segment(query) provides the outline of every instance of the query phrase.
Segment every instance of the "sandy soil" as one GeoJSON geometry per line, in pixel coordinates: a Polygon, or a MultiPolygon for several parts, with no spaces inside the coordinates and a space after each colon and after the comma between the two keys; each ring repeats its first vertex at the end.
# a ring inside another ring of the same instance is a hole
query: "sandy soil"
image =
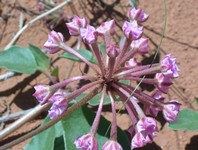
{"type": "MultiPolygon", "coordinates": [[[[175,81],[174,85],[170,90],[168,96],[169,99],[178,99],[182,104],[182,108],[192,108],[198,110],[194,97],[198,96],[198,84],[197,86],[198,78],[198,30],[197,26],[198,22],[198,0],[183,0],[177,1],[167,0],[167,23],[165,37],[162,44],[159,58],[165,54],[170,53],[176,56],[180,70],[180,77],[175,81]]],[[[33,86],[37,83],[48,83],[49,81],[45,76],[37,73],[33,75],[18,75],[12,78],[0,82],[0,115],[5,115],[17,112],[31,108],[37,105],[36,100],[30,96],[34,93],[33,86]]],[[[20,0],[16,1],[8,0],[0,0],[0,50],[3,50],[19,29],[20,15],[23,15],[24,21],[26,23],[38,15],[38,11],[36,7],[36,1],[32,0],[20,0]]],[[[127,11],[127,1],[121,1],[118,5],[105,7],[101,6],[97,1],[90,0],[79,3],[79,2],[75,0],[67,6],[63,7],[68,16],[72,16],[74,14],[87,17],[92,25],[96,26],[108,18],[114,18],[118,26],[121,26],[124,19],[124,15],[127,11]]],[[[167,128],[167,124],[164,124],[161,129],[154,143],[149,145],[141,149],[154,150],[198,150],[198,132],[174,131],[167,128]]],[[[148,55],[146,55],[145,61],[151,59],[157,47],[156,45],[160,42],[160,36],[163,26],[163,1],[155,0],[146,1],[140,0],[140,5],[150,16],[149,20],[144,24],[145,28],[144,33],[147,38],[151,39],[149,47],[150,51],[148,55]]],[[[16,45],[27,47],[29,43],[42,47],[47,38],[47,34],[49,31],[43,23],[43,21],[38,21],[24,32],[17,41],[16,45]]],[[[0,145],[8,142],[30,131],[38,126],[42,121],[43,117],[41,116],[27,124],[6,138],[0,145]]],[[[124,114],[119,117],[119,125],[124,129],[126,129],[130,123],[127,115],[124,114]]],[[[53,65],[65,69],[60,72],[60,79],[63,79],[65,75],[65,70],[68,67],[65,61],[59,60],[53,65]]],[[[27,140],[18,145],[14,146],[11,150],[16,150],[20,149],[30,140],[27,140]]],[[[65,28],[65,35],[69,41],[68,42],[70,45],[74,43],[74,39],[69,37],[65,28]]],[[[1,129],[5,126],[9,126],[10,121],[4,125],[1,125],[1,129]]],[[[120,29],[118,28],[116,33],[120,34],[120,29]]],[[[109,114],[105,113],[105,117],[109,118],[109,114]]],[[[1,70],[1,74],[5,72],[5,70],[1,70]]],[[[72,74],[77,74],[74,70],[72,74]]],[[[58,30],[63,29],[59,26],[58,30]]],[[[76,65],[76,69],[80,66],[76,65]]]]}

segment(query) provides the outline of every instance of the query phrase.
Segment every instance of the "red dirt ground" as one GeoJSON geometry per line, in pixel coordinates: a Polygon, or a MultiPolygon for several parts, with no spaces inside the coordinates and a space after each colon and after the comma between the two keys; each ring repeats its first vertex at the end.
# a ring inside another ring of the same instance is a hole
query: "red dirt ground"
{"type": "MultiPolygon", "coordinates": [[[[166,53],[170,53],[177,57],[177,61],[180,69],[180,76],[176,80],[167,97],[170,99],[178,99],[182,104],[182,108],[192,108],[198,110],[194,97],[198,96],[198,84],[197,86],[198,78],[198,30],[197,26],[198,22],[198,0],[181,0],[179,1],[167,0],[167,23],[165,36],[161,48],[160,57],[166,53]]],[[[32,86],[38,83],[48,83],[49,81],[45,76],[37,74],[35,75],[28,75],[19,75],[0,82],[0,115],[4,115],[14,113],[31,108],[36,105],[36,101],[31,96],[34,91],[32,86]]],[[[19,29],[19,22],[20,14],[23,14],[26,23],[37,15],[33,13],[38,13],[35,0],[20,0],[16,1],[10,0],[0,0],[0,48],[2,51],[19,29]]],[[[124,19],[123,17],[127,10],[126,6],[128,5],[127,1],[121,1],[117,6],[110,6],[106,9],[99,4],[98,1],[90,0],[80,2],[75,0],[74,0],[69,5],[64,7],[65,12],[70,16],[75,14],[89,18],[91,23],[96,26],[104,20],[111,17],[114,18],[118,25],[122,25],[121,23],[124,19]]],[[[198,132],[177,131],[173,131],[167,128],[167,124],[165,124],[160,131],[155,139],[155,143],[142,149],[159,150],[198,150],[198,132]]],[[[160,36],[163,26],[163,0],[154,0],[146,1],[140,0],[140,5],[150,16],[149,20],[144,24],[145,26],[144,32],[146,37],[151,39],[149,47],[150,47],[150,51],[148,55],[146,55],[148,58],[153,55],[160,40],[160,36]]],[[[17,41],[16,45],[27,47],[29,43],[42,47],[47,38],[47,34],[49,31],[43,23],[43,21],[38,21],[24,32],[17,41]]],[[[5,141],[7,142],[21,135],[30,131],[39,125],[42,121],[42,117],[41,117],[28,123],[8,137],[5,141]]],[[[128,116],[124,114],[119,117],[119,124],[124,130],[128,127],[130,123],[128,116]]],[[[60,60],[55,63],[55,66],[58,66],[64,70],[60,72],[60,79],[63,79],[66,73],[64,72],[68,66],[64,61],[60,60]]],[[[14,150],[19,150],[30,140],[26,140],[10,149],[14,150]]],[[[68,43],[72,44],[75,40],[71,37],[68,43]]],[[[105,117],[109,118],[109,114],[105,113],[105,117]]],[[[5,70],[1,70],[1,74],[5,73],[5,70]]],[[[73,71],[72,74],[76,74],[78,72],[73,71]]],[[[7,122],[5,126],[10,125],[7,122]]],[[[118,29],[118,33],[120,33],[120,29],[118,29]]],[[[76,65],[77,69],[80,66],[76,65]]]]}

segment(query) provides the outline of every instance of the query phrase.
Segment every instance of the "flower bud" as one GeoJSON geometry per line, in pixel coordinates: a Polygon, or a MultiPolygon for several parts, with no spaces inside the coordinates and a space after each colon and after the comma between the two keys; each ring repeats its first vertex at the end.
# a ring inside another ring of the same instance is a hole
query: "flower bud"
{"type": "Polygon", "coordinates": [[[136,58],[132,58],[128,61],[126,61],[125,66],[126,67],[135,67],[139,65],[140,63],[137,62],[136,58]]]}
{"type": "Polygon", "coordinates": [[[138,133],[135,134],[131,142],[131,149],[133,150],[135,148],[139,148],[144,146],[145,145],[146,145],[145,139],[143,135],[142,134],[138,132],[138,133]]]}
{"type": "Polygon", "coordinates": [[[73,18],[72,22],[68,23],[66,23],[67,28],[68,27],[70,35],[72,35],[76,36],[80,34],[80,29],[82,28],[86,28],[86,27],[88,23],[86,19],[84,18],[82,18],[82,19],[77,16],[73,16],[75,17],[73,18]]]}
{"type": "Polygon", "coordinates": [[[60,46],[59,46],[61,42],[64,42],[64,38],[62,34],[60,32],[52,31],[48,34],[48,40],[45,42],[44,47],[47,51],[48,52],[52,54],[53,54],[59,51],[60,50],[61,50],[60,46]]]}
{"type": "Polygon", "coordinates": [[[33,95],[38,100],[40,104],[43,104],[47,102],[50,94],[50,87],[47,85],[41,84],[37,84],[39,85],[35,85],[34,87],[36,91],[35,92],[33,95]]]}
{"type": "Polygon", "coordinates": [[[155,80],[156,79],[158,83],[157,88],[162,92],[167,93],[168,91],[169,86],[172,84],[170,77],[166,76],[165,75],[161,73],[157,73],[155,76],[155,80]]]}
{"type": "MultiPolygon", "coordinates": [[[[150,115],[154,117],[156,117],[158,113],[160,110],[161,109],[157,106],[153,104],[154,105],[146,104],[144,106],[144,110],[145,114],[150,115]]],[[[158,91],[155,91],[152,95],[153,98],[157,101],[163,102],[164,101],[164,97],[162,97],[161,92],[157,90],[158,91]]]]}
{"type": "Polygon", "coordinates": [[[118,46],[113,45],[109,45],[107,48],[107,54],[110,58],[114,58],[118,56],[120,50],[118,46]]]}
{"type": "Polygon", "coordinates": [[[76,139],[74,143],[76,147],[77,148],[81,148],[83,150],[98,150],[98,143],[94,136],[94,135],[89,133],[89,134],[84,135],[76,139]]]}
{"type": "Polygon", "coordinates": [[[179,76],[178,74],[179,70],[179,69],[176,63],[176,58],[172,56],[170,55],[172,54],[167,54],[161,62],[160,64],[161,64],[162,73],[167,76],[172,77],[170,78],[175,78],[179,76]]]}
{"type": "Polygon", "coordinates": [[[134,21],[131,23],[127,21],[125,21],[122,27],[122,31],[123,29],[124,34],[127,38],[132,40],[136,40],[140,38],[141,38],[141,37],[143,33],[143,27],[138,27],[138,25],[136,21],[134,21]]]}
{"type": "Polygon", "coordinates": [[[117,141],[109,140],[103,145],[102,150],[123,150],[121,146],[117,141]]]}
{"type": "Polygon", "coordinates": [[[80,34],[82,38],[84,41],[85,42],[88,44],[92,44],[96,42],[97,38],[97,36],[96,31],[94,27],[90,25],[87,25],[87,28],[81,28],[80,30],[80,34]]]}
{"type": "Polygon", "coordinates": [[[111,21],[107,21],[101,24],[96,30],[99,35],[104,35],[108,32],[112,35],[113,35],[115,31],[115,26],[114,28],[115,23],[114,20],[109,20],[111,21]]]}
{"type": "Polygon", "coordinates": [[[144,22],[148,19],[149,15],[143,12],[144,11],[140,8],[137,9],[133,8],[128,12],[128,16],[131,20],[135,20],[139,23],[140,23],[144,22]]]}
{"type": "Polygon", "coordinates": [[[163,115],[165,119],[169,122],[175,121],[177,118],[177,117],[180,107],[181,104],[174,100],[171,101],[165,104],[162,113],[163,111],[163,115]]]}
{"type": "Polygon", "coordinates": [[[150,117],[143,117],[143,118],[139,120],[136,126],[137,132],[139,132],[145,137],[147,137],[149,135],[153,135],[151,134],[158,130],[156,120],[150,117]]]}
{"type": "Polygon", "coordinates": [[[131,45],[130,45],[132,49],[137,50],[139,53],[144,54],[148,52],[148,39],[142,38],[140,38],[140,39],[132,41],[131,45]]]}

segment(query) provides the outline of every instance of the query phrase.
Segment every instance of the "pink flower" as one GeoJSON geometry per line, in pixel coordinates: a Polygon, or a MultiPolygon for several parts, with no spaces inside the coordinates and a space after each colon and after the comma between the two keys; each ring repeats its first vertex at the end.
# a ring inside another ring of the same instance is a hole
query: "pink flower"
{"type": "Polygon", "coordinates": [[[141,64],[137,62],[136,58],[132,58],[128,61],[126,61],[125,66],[126,67],[135,67],[141,64]]]}
{"type": "Polygon", "coordinates": [[[120,50],[118,46],[113,45],[109,45],[107,48],[107,54],[110,58],[114,58],[118,56],[120,50]]]}
{"type": "Polygon", "coordinates": [[[131,20],[135,20],[139,23],[140,23],[144,22],[148,19],[149,15],[143,12],[144,11],[140,8],[137,9],[133,8],[128,12],[128,16],[131,20]]]}
{"type": "Polygon", "coordinates": [[[172,56],[170,55],[172,54],[167,54],[161,62],[162,73],[167,76],[172,77],[170,78],[175,78],[179,76],[178,74],[179,70],[179,69],[176,63],[176,58],[172,56]]]}
{"type": "Polygon", "coordinates": [[[172,122],[176,120],[177,118],[177,117],[180,107],[181,104],[174,100],[171,101],[165,104],[162,113],[163,111],[163,115],[165,119],[169,122],[172,122]]]}
{"type": "Polygon", "coordinates": [[[38,100],[41,105],[47,102],[50,94],[50,87],[47,85],[41,84],[37,84],[39,85],[35,85],[34,87],[36,91],[35,92],[33,95],[38,100]]]}
{"type": "Polygon", "coordinates": [[[84,18],[82,18],[82,19],[77,16],[73,16],[75,17],[73,18],[72,22],[68,23],[66,23],[67,28],[68,27],[70,35],[72,35],[76,36],[80,34],[80,29],[82,28],[86,28],[86,27],[88,23],[86,19],[84,18]]]}
{"type": "Polygon", "coordinates": [[[139,53],[144,54],[148,52],[148,39],[142,38],[140,38],[140,39],[132,41],[131,45],[130,45],[132,49],[138,50],[138,52],[141,52],[139,53]]]}
{"type": "Polygon", "coordinates": [[[81,148],[83,150],[98,150],[98,143],[94,136],[95,135],[93,135],[89,133],[89,134],[84,135],[76,139],[74,143],[76,147],[77,148],[81,148]]]}
{"type": "Polygon", "coordinates": [[[145,145],[146,145],[144,136],[140,133],[139,132],[135,134],[131,142],[131,149],[142,147],[145,145]]]}
{"type": "Polygon", "coordinates": [[[169,86],[172,84],[171,79],[170,77],[166,76],[165,75],[161,73],[157,73],[155,76],[155,78],[158,82],[157,88],[161,91],[165,93],[169,92],[168,91],[169,86]]]}
{"type": "Polygon", "coordinates": [[[141,37],[143,33],[143,27],[138,27],[138,25],[136,21],[134,21],[131,23],[127,21],[125,21],[122,27],[122,31],[123,29],[124,34],[127,38],[132,40],[136,40],[140,38],[141,38],[141,37]]]}
{"type": "Polygon", "coordinates": [[[61,115],[62,113],[63,115],[63,112],[67,110],[68,104],[67,99],[66,101],[65,97],[68,93],[67,94],[64,90],[60,89],[56,91],[53,95],[53,96],[50,97],[49,101],[52,102],[52,106],[48,112],[49,112],[49,115],[51,119],[53,119],[61,115]]]}
{"type": "Polygon", "coordinates": [[[144,117],[140,120],[139,120],[136,126],[137,132],[139,132],[145,137],[152,135],[152,133],[153,133],[158,130],[156,120],[150,117],[144,117]]]}
{"type": "MultiPolygon", "coordinates": [[[[156,117],[158,113],[160,110],[160,108],[153,104],[154,105],[150,105],[146,104],[144,106],[144,110],[145,114],[150,115],[154,117],[156,117]]],[[[164,96],[163,98],[161,94],[163,94],[159,91],[155,91],[152,95],[153,99],[154,97],[156,101],[157,101],[163,102],[164,100],[164,96]]]]}
{"type": "Polygon", "coordinates": [[[89,26],[88,24],[86,29],[82,28],[80,30],[80,34],[82,38],[84,41],[85,42],[88,44],[92,44],[96,42],[97,38],[96,31],[94,27],[90,25],[89,26]]]}
{"type": "Polygon", "coordinates": [[[108,32],[112,35],[113,35],[115,31],[115,26],[114,28],[115,23],[114,20],[109,20],[111,21],[107,21],[101,24],[96,30],[99,35],[104,35],[108,32]]]}
{"type": "Polygon", "coordinates": [[[48,40],[45,42],[44,47],[47,51],[48,52],[52,54],[53,54],[59,51],[60,50],[62,49],[59,47],[59,46],[61,42],[64,42],[64,38],[62,34],[59,32],[51,31],[48,35],[48,40]]]}
{"type": "Polygon", "coordinates": [[[123,150],[121,146],[117,141],[109,140],[103,145],[102,150],[123,150]]]}

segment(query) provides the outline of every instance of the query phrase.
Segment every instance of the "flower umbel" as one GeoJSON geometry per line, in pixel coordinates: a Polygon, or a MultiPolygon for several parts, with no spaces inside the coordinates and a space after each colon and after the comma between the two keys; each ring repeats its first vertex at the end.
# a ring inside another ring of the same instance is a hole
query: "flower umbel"
{"type": "Polygon", "coordinates": [[[125,21],[122,27],[124,38],[119,45],[111,42],[115,32],[115,20],[106,21],[96,28],[87,23],[86,19],[75,16],[72,22],[66,24],[71,35],[79,36],[87,45],[95,57],[97,64],[93,64],[75,50],[65,44],[61,34],[53,31],[49,34],[48,39],[44,46],[49,53],[55,53],[62,49],[63,50],[73,55],[90,67],[94,73],[93,75],[82,74],[82,75],[73,77],[50,86],[44,85],[36,85],[35,88],[36,91],[34,95],[41,104],[47,103],[51,103],[52,105],[49,111],[50,118],[53,119],[63,114],[69,106],[69,102],[77,97],[82,93],[92,88],[99,88],[102,94],[96,115],[89,133],[78,138],[74,143],[76,147],[85,150],[98,150],[98,143],[95,136],[97,132],[104,103],[105,96],[109,96],[112,110],[112,122],[110,134],[110,139],[103,145],[102,150],[123,150],[122,146],[117,141],[116,103],[115,103],[118,98],[124,105],[132,122],[133,127],[133,132],[131,132],[131,149],[142,147],[148,143],[151,143],[155,137],[158,130],[155,118],[160,110],[162,111],[165,119],[169,122],[176,121],[180,106],[180,105],[176,100],[167,101],[164,99],[162,94],[167,94],[169,87],[173,84],[172,80],[178,77],[179,70],[176,62],[176,58],[170,54],[168,54],[162,59],[160,63],[155,63],[143,65],[136,58],[137,55],[143,55],[148,52],[148,39],[143,38],[143,27],[139,27],[138,23],[142,23],[148,19],[148,15],[139,8],[137,9],[133,8],[128,12],[129,19],[132,22],[125,21]],[[59,92],[71,82],[75,82],[80,80],[87,80],[88,82],[78,89],[70,93],[59,92]],[[142,91],[132,84],[138,82],[154,85],[156,88],[154,93],[150,95],[142,91]],[[104,39],[105,47],[105,52],[103,52],[99,49],[97,37],[100,36],[104,39]],[[154,75],[156,78],[150,78],[145,75],[154,75]],[[140,103],[144,105],[144,109],[140,108],[140,103]],[[124,83],[123,84],[123,80],[128,82],[124,83]]]}

